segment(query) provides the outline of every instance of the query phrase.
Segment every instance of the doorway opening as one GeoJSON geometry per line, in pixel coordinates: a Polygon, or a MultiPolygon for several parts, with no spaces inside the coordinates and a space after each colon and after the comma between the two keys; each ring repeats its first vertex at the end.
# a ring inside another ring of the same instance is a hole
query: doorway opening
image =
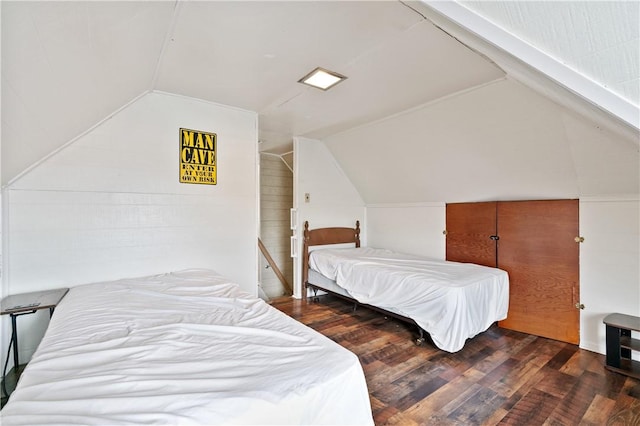
{"type": "Polygon", "coordinates": [[[259,293],[262,298],[270,299],[292,294],[293,276],[293,260],[291,256],[291,238],[292,234],[290,216],[293,205],[293,151],[281,154],[260,153],[260,230],[259,243],[261,253],[259,259],[259,293]]]}

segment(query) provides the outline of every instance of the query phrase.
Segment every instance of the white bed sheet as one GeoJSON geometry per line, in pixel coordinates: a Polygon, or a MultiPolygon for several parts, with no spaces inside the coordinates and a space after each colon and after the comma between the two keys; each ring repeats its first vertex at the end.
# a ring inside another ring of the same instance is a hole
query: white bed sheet
{"type": "Polygon", "coordinates": [[[29,424],[368,424],[373,423],[368,393],[361,365],[353,353],[245,292],[212,271],[190,270],[150,277],[84,285],[72,288],[56,309],[46,334],[0,416],[2,425],[29,424]]]}
{"type": "MultiPolygon", "coordinates": [[[[316,285],[319,287],[347,297],[353,298],[355,297],[345,289],[337,284],[336,281],[330,279],[326,277],[320,273],[312,269],[309,269],[308,282],[316,285]]],[[[393,307],[385,309],[388,311],[400,315],[405,315],[393,307]]],[[[318,290],[321,292],[323,290],[318,290]]]]}
{"type": "Polygon", "coordinates": [[[309,264],[310,268],[333,280],[359,302],[393,310],[412,319],[429,334],[437,347],[450,352],[456,352],[463,348],[466,340],[489,328],[493,322],[507,318],[509,298],[509,285],[508,274],[503,270],[472,264],[445,261],[398,253],[382,249],[364,247],[315,250],[310,255],[309,264]]]}

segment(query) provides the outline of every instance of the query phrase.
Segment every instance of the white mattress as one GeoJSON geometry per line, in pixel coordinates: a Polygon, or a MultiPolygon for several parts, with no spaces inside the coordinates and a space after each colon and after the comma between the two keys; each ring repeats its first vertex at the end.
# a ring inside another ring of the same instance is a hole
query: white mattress
{"type": "MultiPolygon", "coordinates": [[[[350,298],[354,299],[356,298],[352,295],[345,289],[337,284],[335,280],[330,279],[315,270],[309,269],[308,282],[322,289],[328,290],[333,292],[350,298]]],[[[404,314],[396,309],[396,308],[392,307],[385,310],[400,315],[404,314]]],[[[320,292],[323,290],[319,290],[320,292]]]]}
{"type": "Polygon", "coordinates": [[[2,425],[69,424],[373,424],[368,393],[361,365],[355,355],[327,338],[246,293],[211,271],[190,270],[156,276],[85,285],[72,288],[57,308],[45,336],[0,415],[2,425]]]}
{"type": "Polygon", "coordinates": [[[326,277],[320,273],[314,270],[310,269],[308,277],[308,282],[322,288],[333,292],[341,295],[353,298],[348,291],[338,285],[335,281],[330,279],[326,277]]]}
{"type": "Polygon", "coordinates": [[[437,347],[450,352],[455,352],[463,348],[465,341],[490,327],[496,321],[506,319],[509,300],[509,282],[507,273],[500,269],[465,263],[449,262],[393,252],[388,250],[365,247],[315,250],[310,255],[309,266],[329,279],[333,280],[358,301],[394,311],[411,318],[430,335],[437,347]]]}

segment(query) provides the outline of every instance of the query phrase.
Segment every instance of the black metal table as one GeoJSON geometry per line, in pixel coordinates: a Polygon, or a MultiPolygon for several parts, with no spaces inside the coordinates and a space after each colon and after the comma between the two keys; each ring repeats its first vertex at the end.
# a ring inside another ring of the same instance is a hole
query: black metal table
{"type": "MultiPolygon", "coordinates": [[[[14,368],[18,369],[19,363],[19,358],[17,328],[16,320],[18,316],[32,314],[42,309],[49,309],[50,318],[52,316],[55,308],[69,290],[68,288],[60,288],[35,292],[10,295],[2,299],[0,306],[1,310],[0,315],[10,314],[12,330],[10,346],[13,350],[14,368]]],[[[4,387],[6,368],[6,362],[2,377],[4,387]]],[[[8,394],[4,388],[5,394],[8,394]]]]}
{"type": "Polygon", "coordinates": [[[640,317],[618,313],[614,313],[606,316],[603,321],[606,326],[606,360],[605,367],[610,370],[636,378],[640,380],[640,362],[633,359],[633,352],[640,352],[640,339],[632,338],[632,332],[640,332],[640,317]]]}

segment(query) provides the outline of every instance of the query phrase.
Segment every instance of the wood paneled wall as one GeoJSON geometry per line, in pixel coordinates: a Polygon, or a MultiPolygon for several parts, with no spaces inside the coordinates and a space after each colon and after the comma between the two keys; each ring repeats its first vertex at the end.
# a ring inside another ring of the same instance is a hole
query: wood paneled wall
{"type": "MultiPolygon", "coordinates": [[[[293,263],[290,254],[290,237],[292,233],[290,226],[290,210],[293,206],[293,173],[286,164],[278,155],[260,154],[260,195],[261,239],[283,274],[292,286],[293,280],[293,263]]],[[[267,263],[264,257],[260,254],[260,279],[262,287],[269,298],[285,295],[286,290],[271,268],[267,268],[267,263]]]]}

